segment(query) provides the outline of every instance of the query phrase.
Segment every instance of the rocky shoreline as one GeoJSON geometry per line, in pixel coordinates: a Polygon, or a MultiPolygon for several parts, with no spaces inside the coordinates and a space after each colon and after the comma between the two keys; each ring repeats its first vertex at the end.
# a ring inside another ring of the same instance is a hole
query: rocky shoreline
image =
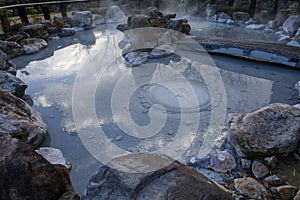
{"type": "MultiPolygon", "coordinates": [[[[101,167],[90,180],[83,199],[106,199],[114,197],[125,199],[197,199],[201,198],[216,199],[300,199],[300,189],[297,180],[290,181],[279,172],[278,167],[286,162],[295,162],[294,166],[299,166],[300,154],[300,109],[298,105],[293,106],[284,104],[273,104],[247,113],[232,114],[228,116],[225,142],[220,149],[215,149],[205,158],[192,157],[186,164],[202,172],[200,173],[187,166],[162,155],[135,154],[118,158],[112,161],[110,165],[118,165],[122,166],[121,170],[139,170],[142,165],[144,170],[166,162],[171,163],[160,169],[149,173],[125,173],[108,166],[101,167]]],[[[47,21],[37,24],[19,27],[18,31],[7,36],[5,40],[0,42],[0,102],[1,106],[0,127],[0,165],[1,173],[0,185],[2,199],[79,199],[78,195],[73,191],[69,176],[70,164],[60,151],[56,149],[38,148],[47,135],[47,127],[40,114],[32,109],[30,100],[25,93],[27,85],[15,77],[16,67],[9,59],[25,54],[29,55],[47,47],[47,39],[74,35],[79,30],[89,29],[109,19],[109,22],[122,22],[126,17],[119,7],[113,6],[108,10],[105,18],[87,11],[79,12],[74,14],[70,24],[57,17],[53,23],[47,21]]],[[[163,21],[164,26],[169,23],[169,28],[189,35],[190,29],[187,21],[183,20],[163,21]]],[[[118,26],[125,30],[132,28],[143,27],[147,21],[139,16],[133,16],[126,25],[118,26]]],[[[281,53],[291,60],[299,60],[299,49],[295,47],[285,47],[281,53]]],[[[152,8],[149,15],[155,19],[162,18],[169,20],[176,17],[163,15],[157,10],[152,8]]],[[[261,48],[256,45],[237,42],[236,46],[244,45],[243,50],[261,48]]],[[[215,40],[206,44],[235,45],[233,41],[225,41],[215,40]]],[[[277,47],[262,46],[262,51],[269,50],[276,54],[277,47]]],[[[157,27],[162,21],[153,20],[149,25],[157,27]]],[[[217,14],[219,23],[225,15],[217,14]]],[[[299,168],[294,168],[294,174],[299,176],[299,168]]]]}

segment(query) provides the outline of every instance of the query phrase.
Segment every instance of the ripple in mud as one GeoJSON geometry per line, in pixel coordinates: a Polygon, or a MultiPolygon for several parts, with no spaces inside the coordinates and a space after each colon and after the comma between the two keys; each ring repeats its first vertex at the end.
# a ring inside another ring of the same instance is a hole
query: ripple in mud
{"type": "MultiPolygon", "coordinates": [[[[156,104],[162,105],[167,112],[197,112],[206,108],[209,106],[211,101],[208,89],[204,83],[197,81],[189,81],[188,85],[186,81],[181,80],[177,81],[173,80],[169,81],[163,83],[162,85],[158,84],[149,84],[143,87],[141,91],[140,97],[143,107],[147,108],[151,107],[156,104]],[[196,97],[198,104],[193,103],[192,99],[196,97]],[[167,84],[168,88],[164,86],[162,86],[167,84]]],[[[159,109],[159,107],[156,108],[159,109]]]]}

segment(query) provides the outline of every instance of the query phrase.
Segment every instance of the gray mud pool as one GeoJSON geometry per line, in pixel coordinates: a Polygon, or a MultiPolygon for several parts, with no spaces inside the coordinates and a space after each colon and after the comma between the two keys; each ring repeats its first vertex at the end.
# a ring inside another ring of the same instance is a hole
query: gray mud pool
{"type": "MultiPolygon", "coordinates": [[[[114,156],[117,150],[111,149],[112,145],[122,152],[151,152],[159,150],[174,140],[181,141],[174,153],[186,150],[181,159],[187,159],[191,156],[199,154],[199,146],[206,146],[203,135],[207,131],[213,118],[221,124],[215,124],[221,131],[225,116],[229,113],[249,111],[266,105],[273,102],[279,102],[293,104],[299,103],[299,96],[294,86],[300,79],[300,71],[280,65],[271,64],[218,55],[211,55],[211,62],[215,64],[215,72],[219,76],[213,76],[207,71],[196,70],[189,60],[179,59],[164,61],[165,57],[158,60],[160,64],[147,63],[143,66],[132,68],[127,65],[121,55],[120,42],[116,36],[121,33],[115,29],[115,25],[104,25],[91,30],[79,32],[74,36],[50,41],[48,48],[34,55],[18,57],[13,60],[19,68],[17,76],[28,85],[27,94],[32,96],[34,103],[33,107],[42,114],[48,126],[49,136],[43,145],[61,149],[70,160],[73,166],[71,173],[71,179],[77,193],[82,194],[90,178],[99,166],[110,158],[114,156]],[[89,140],[94,141],[99,139],[97,149],[89,145],[89,140]],[[179,129],[184,133],[178,139],[176,135],[179,129]],[[97,134],[100,128],[104,135],[101,139],[97,134]],[[224,106],[217,113],[213,113],[219,106],[224,106]]],[[[195,26],[195,31],[203,36],[208,36],[207,28],[214,32],[215,25],[204,24],[195,26]]],[[[218,26],[216,36],[223,37],[221,33],[224,28],[218,26]]],[[[216,143],[218,137],[211,137],[210,142],[216,143]]],[[[265,40],[265,35],[260,35],[260,40],[265,40]]]]}

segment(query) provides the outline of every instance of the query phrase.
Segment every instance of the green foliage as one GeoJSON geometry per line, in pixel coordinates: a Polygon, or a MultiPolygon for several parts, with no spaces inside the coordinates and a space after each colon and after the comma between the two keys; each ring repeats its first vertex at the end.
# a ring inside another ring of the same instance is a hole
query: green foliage
{"type": "Polygon", "coordinates": [[[293,2],[289,5],[288,9],[292,15],[295,14],[297,14],[297,11],[299,6],[299,2],[293,2]]]}

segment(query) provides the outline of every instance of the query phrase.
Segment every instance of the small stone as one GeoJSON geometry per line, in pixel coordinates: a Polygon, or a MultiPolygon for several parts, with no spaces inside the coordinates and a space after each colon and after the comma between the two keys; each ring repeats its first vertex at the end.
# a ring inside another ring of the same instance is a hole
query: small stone
{"type": "Polygon", "coordinates": [[[196,158],[194,157],[192,157],[189,162],[192,164],[195,164],[196,162],[196,158]]]}
{"type": "Polygon", "coordinates": [[[263,180],[264,186],[268,188],[282,186],[282,185],[286,185],[287,183],[284,177],[280,177],[276,175],[273,175],[268,177],[263,180]]]}
{"type": "Polygon", "coordinates": [[[214,170],[214,171],[224,173],[232,171],[236,166],[236,162],[233,156],[226,150],[222,151],[216,150],[210,157],[210,163],[208,167],[214,170]]]}
{"type": "Polygon", "coordinates": [[[61,32],[60,31],[57,35],[60,37],[66,37],[71,36],[76,34],[76,32],[74,28],[63,28],[62,27],[61,32]]]}
{"type": "Polygon", "coordinates": [[[242,168],[243,169],[249,169],[251,166],[251,160],[246,159],[242,159],[240,160],[242,168]]]}
{"type": "Polygon", "coordinates": [[[258,161],[254,160],[256,161],[253,161],[252,168],[252,172],[257,179],[263,178],[265,176],[269,173],[269,171],[267,167],[262,163],[258,161]]]}
{"type": "Polygon", "coordinates": [[[286,200],[293,199],[295,197],[298,190],[296,187],[289,185],[285,185],[283,186],[277,187],[276,190],[280,196],[282,200],[286,200]]]}
{"type": "Polygon", "coordinates": [[[248,25],[244,28],[248,29],[257,30],[263,30],[266,26],[263,24],[250,24],[252,25],[248,25]]]}
{"type": "Polygon", "coordinates": [[[125,59],[131,67],[136,67],[145,63],[148,59],[148,54],[149,53],[145,52],[134,51],[132,52],[127,53],[124,57],[125,59]]]}
{"type": "Polygon", "coordinates": [[[54,165],[62,165],[66,167],[67,169],[71,170],[72,166],[69,160],[66,159],[66,158],[61,151],[61,150],[55,148],[49,147],[42,147],[36,150],[35,150],[38,154],[42,155],[47,161],[54,165]]]}
{"type": "Polygon", "coordinates": [[[252,178],[248,177],[249,178],[238,178],[234,180],[234,185],[237,191],[249,198],[257,199],[261,199],[266,190],[265,190],[264,186],[259,183],[259,182],[252,178]]]}
{"type": "Polygon", "coordinates": [[[121,141],[123,138],[121,135],[117,137],[113,140],[116,141],[121,141]]]}
{"type": "Polygon", "coordinates": [[[276,166],[278,162],[278,160],[276,156],[271,156],[273,157],[268,157],[264,159],[265,163],[268,167],[272,169],[272,168],[276,167],[276,166]]]}

